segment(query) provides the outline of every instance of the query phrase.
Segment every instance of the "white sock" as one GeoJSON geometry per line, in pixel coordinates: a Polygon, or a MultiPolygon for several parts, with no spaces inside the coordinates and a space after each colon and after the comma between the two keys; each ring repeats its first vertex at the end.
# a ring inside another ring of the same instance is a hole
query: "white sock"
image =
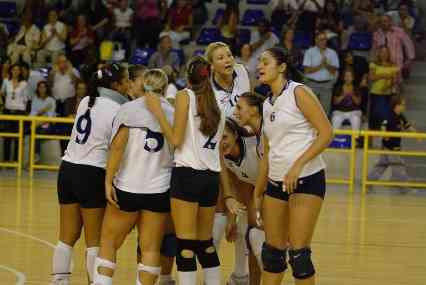
{"type": "Polygon", "coordinates": [[[90,282],[93,282],[94,274],[94,268],[95,260],[97,256],[99,251],[99,247],[91,247],[86,249],[86,267],[90,282]]]}
{"type": "Polygon", "coordinates": [[[249,238],[250,246],[258,262],[259,267],[263,269],[263,265],[261,257],[262,250],[262,246],[265,241],[265,233],[264,231],[257,228],[252,228],[249,233],[249,238]]]}
{"type": "Polygon", "coordinates": [[[159,285],[161,285],[163,281],[164,282],[168,282],[173,280],[171,274],[163,274],[165,275],[160,275],[159,280],[159,285]]]}
{"type": "Polygon", "coordinates": [[[220,244],[224,236],[226,228],[227,222],[227,216],[223,213],[215,213],[213,228],[213,234],[212,232],[213,238],[213,242],[217,252],[219,252],[220,244]]]}
{"type": "MultiPolygon", "coordinates": [[[[221,279],[220,267],[218,266],[219,267],[215,267],[207,268],[203,269],[204,277],[204,284],[207,285],[220,285],[221,279]]],[[[186,283],[181,283],[184,284],[186,285],[186,283]]]]}
{"type": "Polygon", "coordinates": [[[53,279],[55,280],[55,276],[58,275],[70,274],[71,272],[71,266],[72,254],[73,248],[70,246],[60,241],[58,241],[56,248],[55,247],[52,263],[52,272],[54,275],[53,279]]]}
{"type": "Polygon", "coordinates": [[[178,271],[178,276],[179,284],[186,285],[196,285],[197,283],[197,272],[195,271],[190,271],[186,272],[178,271]]]}
{"type": "Polygon", "coordinates": [[[108,260],[97,257],[96,257],[94,265],[94,277],[93,284],[96,285],[112,285],[112,281],[113,281],[112,277],[107,276],[99,273],[99,267],[105,267],[115,271],[116,265],[115,263],[108,260]]]}
{"type": "Polygon", "coordinates": [[[235,259],[234,270],[233,274],[237,277],[247,276],[249,274],[248,263],[248,251],[245,236],[248,227],[247,218],[247,214],[242,215],[238,216],[237,225],[237,235],[235,243],[235,259]]]}

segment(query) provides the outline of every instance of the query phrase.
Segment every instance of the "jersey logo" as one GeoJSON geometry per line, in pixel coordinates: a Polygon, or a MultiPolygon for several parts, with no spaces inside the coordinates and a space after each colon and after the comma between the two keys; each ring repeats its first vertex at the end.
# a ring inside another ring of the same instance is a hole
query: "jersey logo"
{"type": "Polygon", "coordinates": [[[162,134],[162,133],[152,131],[148,129],[146,129],[147,133],[145,138],[145,142],[144,149],[149,152],[158,152],[163,148],[164,144],[164,137],[162,134]]]}
{"type": "Polygon", "coordinates": [[[214,150],[217,144],[217,143],[218,142],[214,141],[213,142],[215,135],[212,136],[211,135],[203,146],[203,148],[208,148],[206,149],[214,150]]]}
{"type": "Polygon", "coordinates": [[[92,121],[90,115],[90,109],[87,109],[87,110],[83,115],[79,116],[76,122],[76,130],[78,134],[77,135],[75,140],[77,144],[85,144],[87,141],[91,132],[92,125],[92,121]]]}
{"type": "Polygon", "coordinates": [[[275,121],[276,117],[275,112],[272,112],[270,116],[270,120],[271,122],[275,121]]]}

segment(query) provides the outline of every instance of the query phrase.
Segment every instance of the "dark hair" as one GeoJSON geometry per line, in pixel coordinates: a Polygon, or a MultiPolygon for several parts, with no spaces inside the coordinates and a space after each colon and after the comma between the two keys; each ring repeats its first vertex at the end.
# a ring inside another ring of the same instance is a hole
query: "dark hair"
{"type": "Polygon", "coordinates": [[[12,70],[16,67],[18,67],[20,71],[20,74],[18,78],[19,82],[24,80],[22,73],[21,67],[20,64],[16,63],[14,64],[12,64],[9,68],[8,72],[9,80],[12,80],[12,70]]]}
{"type": "Polygon", "coordinates": [[[49,98],[51,95],[51,89],[47,81],[43,80],[37,83],[37,87],[35,92],[37,96],[40,96],[39,91],[40,85],[43,84],[46,86],[46,93],[49,98]]]}
{"type": "Polygon", "coordinates": [[[132,65],[128,68],[129,74],[129,79],[132,81],[136,80],[139,76],[143,75],[143,74],[147,69],[145,66],[141,65],[132,65]]]}
{"type": "Polygon", "coordinates": [[[253,136],[247,129],[240,126],[233,118],[227,116],[225,124],[225,128],[227,128],[228,129],[238,137],[248,137],[253,136]]]}
{"type": "Polygon", "coordinates": [[[240,96],[240,100],[242,98],[244,98],[249,106],[256,107],[261,117],[263,116],[263,104],[266,98],[266,97],[254,92],[245,92],[240,96]]]}
{"type": "Polygon", "coordinates": [[[395,110],[394,109],[397,105],[401,105],[405,100],[405,98],[400,95],[396,95],[392,97],[390,102],[391,110],[395,110]]]}
{"type": "Polygon", "coordinates": [[[288,52],[287,52],[282,48],[278,47],[274,47],[266,50],[267,52],[271,54],[274,59],[276,60],[277,64],[277,65],[286,64],[287,66],[286,70],[284,71],[283,76],[287,77],[287,71],[289,70],[290,66],[290,64],[288,58],[288,52]]]}
{"type": "Polygon", "coordinates": [[[200,130],[205,136],[211,136],[216,133],[220,122],[221,112],[218,106],[215,95],[212,89],[209,78],[210,78],[211,70],[210,65],[204,57],[196,56],[189,61],[187,68],[187,77],[190,85],[196,96],[197,102],[197,112],[201,119],[200,130]]]}
{"type": "Polygon", "coordinates": [[[126,68],[120,65],[116,64],[107,64],[102,67],[95,72],[92,76],[91,81],[89,85],[89,95],[90,99],[89,100],[88,107],[91,108],[94,106],[96,99],[99,96],[98,87],[103,87],[108,89],[112,89],[112,84],[120,82],[125,76],[126,68]]]}

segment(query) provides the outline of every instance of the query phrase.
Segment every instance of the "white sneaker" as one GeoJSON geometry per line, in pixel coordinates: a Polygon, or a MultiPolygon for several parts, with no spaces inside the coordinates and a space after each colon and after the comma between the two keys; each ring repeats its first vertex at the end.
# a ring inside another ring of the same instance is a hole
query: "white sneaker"
{"type": "Polygon", "coordinates": [[[249,285],[249,276],[247,275],[239,277],[235,275],[234,276],[234,272],[230,277],[226,284],[229,285],[249,285]]]}
{"type": "Polygon", "coordinates": [[[71,274],[55,274],[52,278],[52,280],[50,284],[48,285],[69,285],[71,284],[70,281],[71,274]]]}

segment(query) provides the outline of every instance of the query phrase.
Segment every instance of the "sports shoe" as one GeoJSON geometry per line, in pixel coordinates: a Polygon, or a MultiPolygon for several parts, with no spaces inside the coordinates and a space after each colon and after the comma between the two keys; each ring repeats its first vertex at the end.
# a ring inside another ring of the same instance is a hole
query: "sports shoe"
{"type": "Polygon", "coordinates": [[[229,285],[249,285],[249,276],[247,275],[239,277],[235,275],[234,276],[234,272],[230,277],[226,284],[229,285]]]}
{"type": "Polygon", "coordinates": [[[50,284],[48,285],[67,285],[71,284],[70,281],[71,274],[53,274],[52,280],[50,284]]]}

